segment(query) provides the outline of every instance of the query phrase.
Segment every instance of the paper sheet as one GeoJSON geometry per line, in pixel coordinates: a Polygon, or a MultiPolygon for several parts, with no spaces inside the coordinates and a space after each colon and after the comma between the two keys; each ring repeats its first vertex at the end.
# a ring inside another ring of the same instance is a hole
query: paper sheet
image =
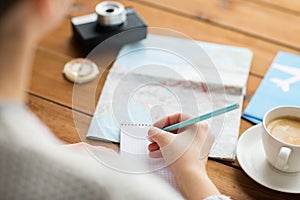
{"type": "Polygon", "coordinates": [[[125,126],[123,124],[121,127],[121,133],[120,152],[121,156],[133,163],[135,163],[137,167],[133,173],[153,173],[165,181],[169,184],[176,189],[178,189],[175,183],[174,178],[168,166],[167,167],[163,159],[163,158],[149,158],[149,152],[147,148],[149,143],[150,143],[147,138],[147,135],[149,128],[148,126],[138,126],[129,124],[125,126]]]}

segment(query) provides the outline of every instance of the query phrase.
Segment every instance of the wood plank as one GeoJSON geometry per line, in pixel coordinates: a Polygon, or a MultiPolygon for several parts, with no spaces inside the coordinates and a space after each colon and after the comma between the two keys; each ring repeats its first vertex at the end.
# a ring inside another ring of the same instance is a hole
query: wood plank
{"type": "Polygon", "coordinates": [[[262,80],[262,78],[256,76],[250,75],[248,79],[247,84],[246,95],[244,99],[243,110],[245,109],[251,99],[252,95],[253,96],[262,80]]]}
{"type": "MultiPolygon", "coordinates": [[[[73,1],[73,5],[70,9],[68,16],[69,18],[86,14],[93,13],[95,12],[95,8],[97,4],[105,0],[90,0],[86,1],[82,0],[75,0],[73,1]]],[[[118,0],[118,2],[120,2],[125,5],[126,3],[126,1],[124,0],[118,0]]]]}
{"type": "Polygon", "coordinates": [[[143,0],[134,0],[137,1],[147,3],[148,5],[159,6],[160,8],[170,10],[176,13],[213,23],[226,28],[236,30],[265,40],[272,41],[292,47],[300,51],[300,37],[299,39],[300,26],[296,26],[296,24],[300,24],[300,16],[295,15],[248,1],[241,0],[229,1],[225,9],[221,2],[218,0],[190,0],[189,2],[178,0],[163,0],[159,1],[143,0]]]}
{"type": "Polygon", "coordinates": [[[50,52],[42,50],[37,50],[36,56],[33,67],[31,83],[29,88],[29,92],[36,95],[50,100],[71,108],[73,108],[85,113],[92,115],[94,112],[97,101],[100,95],[101,89],[103,86],[109,69],[104,69],[102,74],[99,77],[99,81],[97,85],[97,79],[89,83],[76,85],[76,91],[82,91],[82,94],[75,97],[74,92],[74,84],[70,82],[65,79],[62,73],[64,66],[69,60],[69,58],[58,54],[54,54],[50,52]],[[95,90],[94,87],[98,87],[95,90]],[[90,93],[86,91],[91,91],[90,93]]]}
{"type": "Polygon", "coordinates": [[[56,54],[50,53],[46,51],[38,50],[36,54],[33,66],[32,75],[31,86],[30,84],[29,92],[30,92],[43,97],[64,105],[70,107],[72,106],[72,101],[73,83],[66,81],[62,75],[62,71],[65,63],[69,61],[69,57],[61,56],[56,54]]]}
{"type": "MultiPolygon", "coordinates": [[[[265,188],[252,180],[242,171],[210,160],[208,163],[208,171],[209,175],[222,193],[230,196],[234,199],[275,199],[273,200],[282,199],[297,199],[298,196],[276,192],[265,188]]],[[[85,142],[91,142],[79,138],[84,138],[83,134],[79,137],[74,123],[72,110],[64,107],[41,99],[31,95],[29,95],[29,102],[28,104],[30,108],[54,133],[58,138],[68,143],[85,142]]],[[[118,151],[118,145],[110,143],[98,142],[94,142],[93,145],[103,146],[118,151]]],[[[87,129],[91,117],[83,115],[83,124],[87,129]]]]}
{"type": "MultiPolygon", "coordinates": [[[[206,23],[202,21],[192,20],[191,19],[158,9],[149,7],[138,3],[130,2],[126,1],[125,4],[128,5],[133,6],[149,25],[151,27],[161,27],[177,31],[186,35],[191,38],[202,41],[213,42],[230,45],[242,46],[250,48],[254,53],[253,65],[250,72],[263,77],[266,72],[277,52],[281,50],[300,55],[300,51],[296,51],[285,47],[267,42],[233,31],[225,29],[206,23]]],[[[72,34],[69,20],[66,19],[58,28],[43,39],[40,46],[56,53],[74,57],[80,57],[82,56],[71,43],[70,40],[72,34]]],[[[72,16],[76,15],[76,16],[92,12],[95,1],[89,1],[77,0],[77,7],[81,7],[83,11],[71,12],[72,16]]]]}
{"type": "Polygon", "coordinates": [[[237,200],[241,199],[242,200],[255,200],[262,199],[266,200],[285,199],[293,200],[299,199],[299,195],[293,194],[288,194],[275,191],[269,189],[259,184],[254,181],[249,177],[241,170],[235,169],[213,161],[209,161],[207,167],[208,173],[212,180],[216,185],[222,194],[228,195],[237,200]]]}
{"type": "Polygon", "coordinates": [[[266,5],[270,5],[275,6],[279,8],[286,9],[286,12],[292,11],[296,13],[293,14],[300,14],[300,1],[298,0],[266,0],[250,0],[257,3],[265,3],[266,5]]]}
{"type": "Polygon", "coordinates": [[[119,145],[108,142],[104,142],[91,140],[86,139],[86,133],[89,127],[91,119],[89,116],[76,112],[76,115],[80,115],[81,120],[76,122],[77,128],[75,125],[73,114],[74,114],[72,110],[67,108],[63,106],[58,105],[31,95],[28,95],[28,106],[31,110],[34,113],[40,118],[43,123],[47,125],[58,138],[67,143],[72,143],[85,142],[95,146],[102,146],[113,149],[119,152],[119,145]]]}

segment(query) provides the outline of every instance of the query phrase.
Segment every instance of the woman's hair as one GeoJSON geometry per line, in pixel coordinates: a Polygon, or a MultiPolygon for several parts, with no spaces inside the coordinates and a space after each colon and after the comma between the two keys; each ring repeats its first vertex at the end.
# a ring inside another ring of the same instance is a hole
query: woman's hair
{"type": "Polygon", "coordinates": [[[0,3],[0,17],[1,17],[15,4],[20,0],[1,0],[0,3]]]}

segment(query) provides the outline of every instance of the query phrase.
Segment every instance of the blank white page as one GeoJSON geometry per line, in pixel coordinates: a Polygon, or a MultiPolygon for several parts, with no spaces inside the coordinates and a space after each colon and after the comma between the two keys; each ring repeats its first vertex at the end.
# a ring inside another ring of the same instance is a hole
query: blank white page
{"type": "Polygon", "coordinates": [[[165,161],[161,158],[149,158],[148,144],[151,143],[148,141],[147,134],[150,126],[139,124],[122,124],[121,127],[120,150],[121,156],[138,166],[134,169],[137,170],[131,173],[152,173],[164,180],[176,189],[177,189],[174,178],[168,166],[166,166],[165,161]]]}

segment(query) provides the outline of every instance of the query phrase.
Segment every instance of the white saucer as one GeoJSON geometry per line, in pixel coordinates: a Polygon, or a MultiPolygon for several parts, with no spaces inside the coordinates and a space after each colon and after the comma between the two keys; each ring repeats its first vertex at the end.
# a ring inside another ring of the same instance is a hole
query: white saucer
{"type": "Polygon", "coordinates": [[[243,133],[239,140],[237,147],[237,158],[241,167],[245,171],[247,175],[260,184],[271,189],[283,192],[290,193],[300,193],[300,173],[284,173],[277,170],[270,165],[265,158],[265,153],[262,145],[261,136],[261,125],[257,125],[250,128],[243,133]]]}

